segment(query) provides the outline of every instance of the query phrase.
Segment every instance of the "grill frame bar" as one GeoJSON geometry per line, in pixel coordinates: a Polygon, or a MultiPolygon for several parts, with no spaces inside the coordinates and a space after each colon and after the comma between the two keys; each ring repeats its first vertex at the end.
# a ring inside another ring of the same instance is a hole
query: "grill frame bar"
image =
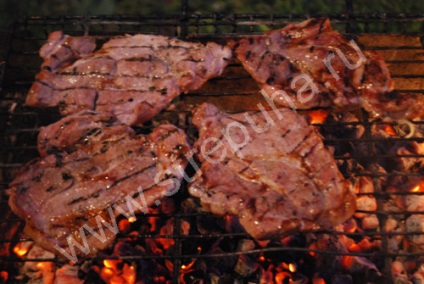
{"type": "MultiPolygon", "coordinates": [[[[24,92],[31,84],[31,80],[16,81],[11,84],[3,79],[14,67],[12,66],[14,53],[13,48],[14,41],[19,40],[21,33],[39,26],[46,31],[43,36],[47,36],[47,30],[57,26],[63,27],[65,32],[72,27],[77,27],[74,33],[92,35],[93,27],[100,26],[116,25],[119,29],[105,32],[94,30],[98,37],[120,34],[127,32],[125,27],[157,25],[160,21],[163,27],[175,27],[168,35],[184,38],[193,32],[200,32],[196,37],[200,40],[214,39],[223,40],[243,36],[248,33],[239,33],[239,29],[247,28],[251,34],[259,33],[254,29],[263,24],[271,24],[269,27],[280,26],[289,21],[305,19],[311,17],[324,15],[272,15],[250,14],[233,14],[229,15],[213,14],[204,15],[190,14],[188,0],[182,0],[181,13],[176,15],[150,16],[75,16],[53,17],[28,17],[22,22],[17,22],[11,31],[7,50],[5,63],[0,66],[1,70],[0,75],[2,89],[0,100],[12,104],[7,104],[9,109],[0,108],[0,116],[6,116],[4,127],[0,131],[4,145],[8,145],[7,139],[13,134],[28,133],[33,136],[37,134],[38,127],[11,129],[12,125],[6,125],[17,119],[15,115],[21,115],[25,118],[36,117],[40,115],[39,111],[28,110],[24,108],[17,114],[9,111],[14,102],[21,106],[24,92]],[[209,33],[201,33],[204,27],[212,28],[209,33]],[[227,26],[231,26],[233,32],[225,32],[227,26]],[[170,20],[164,24],[162,20],[170,20]],[[16,100],[17,93],[20,100],[16,100]]],[[[363,32],[357,32],[360,24],[364,24],[364,32],[369,33],[369,25],[384,23],[383,31],[377,29],[376,34],[384,34],[391,33],[386,23],[399,22],[399,30],[404,34],[420,36],[423,40],[424,32],[408,32],[404,30],[408,23],[421,23],[424,27],[424,14],[401,14],[397,15],[381,13],[356,15],[353,10],[353,0],[347,0],[347,10],[346,14],[327,15],[338,27],[344,27],[344,33],[348,36],[354,38],[363,32]]],[[[142,235],[138,238],[173,238],[176,242],[176,255],[168,256],[140,256],[144,258],[165,259],[171,259],[174,264],[173,282],[178,283],[180,276],[181,259],[192,258],[215,257],[227,257],[231,255],[252,254],[257,254],[269,251],[277,252],[292,251],[371,257],[375,253],[344,253],[329,251],[314,250],[306,248],[281,248],[260,249],[248,252],[234,252],[226,254],[198,255],[185,254],[181,251],[182,247],[180,240],[186,240],[192,238],[206,238],[247,236],[246,234],[234,233],[207,236],[203,235],[194,235],[186,236],[176,233],[172,235],[162,235],[156,236],[142,235]]],[[[359,235],[368,236],[381,235],[384,251],[381,255],[386,261],[383,273],[388,275],[387,284],[391,282],[390,269],[390,258],[397,256],[424,256],[424,252],[414,253],[388,253],[388,237],[399,234],[395,232],[385,232],[383,227],[383,232],[372,232],[359,235]]],[[[2,176],[0,183],[0,194],[7,187],[10,177],[4,177],[4,171],[13,168],[22,166],[23,162],[8,163],[7,150],[24,150],[35,151],[34,146],[29,145],[24,147],[20,146],[16,148],[4,147],[1,152],[0,169],[2,176]]],[[[366,120],[359,123],[367,129],[367,138],[361,142],[368,141],[372,149],[377,140],[370,135],[370,126],[375,124],[366,120]]],[[[24,260],[16,257],[0,256],[0,260],[13,262],[34,261],[49,261],[44,259],[28,259],[24,260]]],[[[381,227],[385,222],[385,215],[396,213],[381,210],[383,205],[379,204],[380,209],[371,212],[379,216],[381,227]]],[[[174,225],[174,232],[178,232],[179,224],[185,214],[172,214],[176,221],[174,225]]],[[[411,193],[387,193],[377,188],[376,192],[372,195],[378,196],[410,194],[411,193]]],[[[0,244],[7,242],[11,243],[24,241],[28,239],[1,239],[0,244]]],[[[424,75],[398,75],[402,78],[424,78],[424,75]]],[[[341,234],[348,236],[358,236],[353,233],[343,233],[331,231],[320,233],[341,234]]],[[[18,220],[9,218],[4,219],[0,218],[0,224],[7,222],[14,222],[18,220]]],[[[372,173],[370,175],[375,182],[382,174],[372,173]]],[[[398,47],[399,50],[422,49],[418,47],[398,47]]],[[[193,93],[192,96],[212,96],[213,94],[207,94],[193,93]]],[[[424,93],[424,90],[409,90],[409,92],[424,93]]],[[[225,94],[214,94],[219,96],[238,95],[233,93],[225,94]]],[[[423,138],[413,138],[412,141],[423,142],[423,138]]],[[[132,260],[132,257],[122,256],[122,260],[132,260]]],[[[7,205],[5,200],[1,200],[0,207],[7,205]]],[[[35,50],[27,55],[34,57],[35,50]]],[[[411,235],[415,232],[405,232],[404,235],[411,235]]],[[[414,63],[422,63],[424,60],[412,61],[414,63]]],[[[375,150],[370,149],[371,154],[376,155],[375,150]]],[[[414,157],[423,158],[422,154],[414,157]]],[[[385,49],[379,46],[374,49],[385,49]]],[[[402,142],[408,139],[399,138],[402,142]]],[[[37,120],[36,124],[44,124],[37,120]]],[[[413,194],[424,195],[420,192],[413,194]]],[[[418,214],[424,214],[419,210],[418,214]]]]}

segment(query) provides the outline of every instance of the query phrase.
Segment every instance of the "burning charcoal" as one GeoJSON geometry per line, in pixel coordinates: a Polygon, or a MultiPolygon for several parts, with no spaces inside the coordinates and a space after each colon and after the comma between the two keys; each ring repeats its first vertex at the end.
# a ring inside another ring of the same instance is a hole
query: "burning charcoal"
{"type": "Polygon", "coordinates": [[[424,215],[416,214],[412,214],[411,216],[407,218],[406,223],[406,228],[407,232],[415,232],[418,234],[408,235],[407,237],[411,242],[414,246],[413,249],[421,251],[424,250],[424,215]]]}
{"type": "Polygon", "coordinates": [[[21,257],[25,256],[34,244],[35,243],[31,241],[27,241],[25,242],[20,242],[15,245],[13,249],[13,251],[17,256],[21,257]]]}
{"type": "Polygon", "coordinates": [[[374,193],[374,186],[370,177],[363,176],[359,176],[355,183],[356,188],[356,192],[359,193],[363,194],[366,193],[374,193]]]}
{"type": "MultiPolygon", "coordinates": [[[[357,210],[364,211],[375,211],[377,208],[377,202],[375,197],[367,195],[363,195],[358,197],[357,196],[356,202],[357,206],[357,210]]],[[[358,218],[363,218],[370,215],[371,214],[366,213],[358,212],[353,215],[358,218]]]]}
{"type": "Polygon", "coordinates": [[[379,221],[377,215],[373,214],[363,217],[361,223],[362,229],[367,230],[377,230],[379,227],[379,221]]]}
{"type": "MultiPolygon", "coordinates": [[[[21,274],[28,276],[31,279],[37,279],[42,277],[46,277],[46,281],[49,278],[54,278],[53,266],[53,262],[38,262],[26,261],[21,268],[21,274]]],[[[54,254],[50,252],[43,249],[37,245],[33,245],[29,251],[26,257],[29,259],[38,259],[42,260],[45,259],[54,259],[54,254]]],[[[52,283],[54,282],[49,282],[52,283]]]]}
{"type": "Polygon", "coordinates": [[[239,241],[237,251],[245,252],[248,251],[253,250],[256,246],[255,242],[253,240],[247,239],[243,239],[239,241]]]}
{"type": "Polygon", "coordinates": [[[312,284],[324,284],[326,283],[324,279],[325,278],[323,278],[317,273],[315,273],[312,279],[312,284]]]}
{"type": "Polygon", "coordinates": [[[408,277],[407,275],[394,275],[393,278],[393,283],[398,284],[411,284],[411,282],[408,277]]]}
{"type": "Polygon", "coordinates": [[[378,269],[374,263],[373,263],[368,259],[364,257],[354,256],[345,255],[342,259],[342,267],[347,271],[351,273],[360,273],[366,275],[367,275],[372,271],[376,272],[377,274],[381,274],[380,273],[378,269]]]}
{"type": "Polygon", "coordinates": [[[126,263],[125,263],[122,270],[122,276],[124,279],[126,284],[134,284],[136,279],[136,270],[134,265],[130,265],[126,263]]]}
{"type": "Polygon", "coordinates": [[[241,276],[246,277],[250,276],[251,275],[259,269],[259,264],[250,257],[251,256],[245,255],[240,255],[234,269],[235,272],[241,276]]]}
{"type": "Polygon", "coordinates": [[[406,273],[405,268],[402,262],[398,261],[394,261],[391,266],[392,275],[395,276],[401,274],[405,275],[406,273]]]}
{"type": "Polygon", "coordinates": [[[399,142],[394,145],[389,151],[389,155],[394,156],[388,160],[385,167],[391,170],[408,171],[416,165],[420,167],[424,167],[424,162],[422,156],[424,153],[424,143],[419,143],[415,141],[402,141],[404,142],[399,142]],[[403,157],[408,155],[413,157],[403,157]]]}
{"type": "Polygon", "coordinates": [[[321,132],[324,137],[329,140],[334,139],[342,139],[344,140],[337,143],[331,143],[330,145],[334,150],[334,155],[342,156],[344,155],[351,156],[353,150],[357,147],[356,143],[363,135],[365,130],[363,126],[359,124],[359,120],[350,112],[345,112],[341,113],[331,113],[327,118],[325,122],[321,127],[321,132]]]}
{"type": "Polygon", "coordinates": [[[166,249],[175,243],[170,239],[158,239],[146,238],[145,241],[145,245],[146,253],[149,255],[163,255],[163,250],[162,248],[166,249]],[[160,248],[159,246],[160,244],[160,248]],[[165,244],[165,248],[164,246],[165,244]]]}
{"type": "Polygon", "coordinates": [[[131,228],[131,224],[128,220],[127,218],[123,218],[118,222],[118,226],[119,230],[122,234],[128,234],[130,232],[131,228]]]}
{"type": "Polygon", "coordinates": [[[271,264],[266,271],[264,268],[261,268],[260,278],[260,282],[258,283],[273,283],[274,277],[273,273],[272,271],[273,267],[271,264]]]}
{"type": "Polygon", "coordinates": [[[198,212],[201,208],[199,204],[192,198],[187,198],[181,202],[181,208],[183,213],[187,213],[198,212]]]}
{"type": "Polygon", "coordinates": [[[144,254],[144,249],[142,250],[141,251],[139,247],[135,247],[125,239],[119,239],[117,243],[114,246],[112,255],[114,256],[129,255],[127,256],[136,255],[144,254]]]}
{"type": "Polygon", "coordinates": [[[79,284],[84,282],[83,280],[79,278],[79,268],[71,265],[65,264],[60,268],[56,270],[55,277],[55,283],[72,283],[79,284]]]}
{"type": "MultiPolygon", "coordinates": [[[[171,236],[174,234],[175,218],[172,218],[168,219],[165,225],[161,227],[160,231],[160,235],[167,236],[171,236]]],[[[165,250],[169,249],[169,247],[173,246],[175,242],[173,238],[157,238],[156,240],[165,250]]],[[[190,227],[190,223],[183,219],[181,219],[180,222],[180,230],[179,234],[184,235],[188,235],[189,233],[190,227]]]]}
{"type": "Polygon", "coordinates": [[[424,265],[421,265],[417,270],[412,276],[412,280],[411,278],[413,284],[420,284],[424,283],[424,265]]]}

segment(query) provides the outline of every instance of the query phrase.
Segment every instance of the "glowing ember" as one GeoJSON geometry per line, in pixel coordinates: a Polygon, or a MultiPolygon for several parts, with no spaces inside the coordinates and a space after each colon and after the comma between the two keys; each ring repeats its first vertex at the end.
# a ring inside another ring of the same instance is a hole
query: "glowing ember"
{"type": "Polygon", "coordinates": [[[112,284],[124,284],[126,283],[124,278],[118,275],[114,275],[110,280],[109,283],[112,284]]]}
{"type": "Polygon", "coordinates": [[[396,136],[397,134],[393,127],[389,124],[386,124],[384,127],[384,131],[391,136],[396,136]]]}
{"type": "Polygon", "coordinates": [[[317,249],[317,245],[316,243],[312,243],[309,247],[309,250],[310,250],[309,253],[310,256],[315,257],[316,255],[316,254],[313,250],[316,250],[317,249]]]}
{"type": "Polygon", "coordinates": [[[346,255],[342,257],[342,259],[341,264],[344,269],[349,270],[349,269],[353,263],[354,261],[354,257],[352,256],[346,255]]]}
{"type": "Polygon", "coordinates": [[[32,242],[20,242],[13,248],[13,252],[20,257],[26,256],[25,255],[28,253],[30,246],[31,248],[32,242]]]}
{"type": "Polygon", "coordinates": [[[127,233],[130,231],[130,223],[128,219],[124,219],[120,220],[118,224],[118,229],[119,227],[120,232],[127,233]]]}
{"type": "Polygon", "coordinates": [[[288,272],[278,272],[275,277],[275,283],[280,284],[287,283],[291,283],[291,274],[288,272]],[[289,282],[286,281],[289,280],[289,282]]]}
{"type": "Polygon", "coordinates": [[[412,188],[411,188],[410,192],[422,192],[424,189],[424,182],[422,182],[420,183],[412,188]]]}
{"type": "Polygon", "coordinates": [[[0,279],[4,282],[2,283],[6,283],[8,279],[9,275],[7,271],[0,271],[0,279]]]}
{"type": "Polygon", "coordinates": [[[289,271],[293,273],[296,272],[296,265],[292,263],[290,263],[288,267],[289,271]]]}
{"type": "Polygon", "coordinates": [[[114,270],[112,271],[116,271],[118,270],[117,266],[123,261],[121,260],[116,260],[107,259],[103,260],[103,265],[107,268],[114,270]]]}
{"type": "Polygon", "coordinates": [[[128,218],[128,221],[131,223],[133,223],[138,219],[134,216],[132,216],[128,218]]]}
{"type": "Polygon", "coordinates": [[[130,265],[125,264],[123,270],[122,278],[123,277],[125,279],[126,283],[131,284],[135,283],[136,278],[136,274],[135,267],[136,266],[130,265]]]}
{"type": "Polygon", "coordinates": [[[113,269],[105,267],[103,267],[100,273],[100,277],[105,281],[108,282],[108,281],[114,274],[114,273],[113,269]]]}
{"type": "Polygon", "coordinates": [[[310,124],[322,124],[326,119],[328,115],[328,111],[322,110],[314,110],[310,112],[309,113],[310,124]]]}

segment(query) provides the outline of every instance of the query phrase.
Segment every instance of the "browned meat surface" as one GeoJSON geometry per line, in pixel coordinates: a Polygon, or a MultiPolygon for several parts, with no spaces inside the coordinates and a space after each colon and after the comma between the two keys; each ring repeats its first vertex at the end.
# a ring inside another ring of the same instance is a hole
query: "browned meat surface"
{"type": "Polygon", "coordinates": [[[79,147],[86,145],[93,147],[101,147],[103,141],[107,141],[120,139],[129,135],[134,135],[132,128],[125,124],[119,122],[113,114],[105,112],[98,112],[87,110],[76,114],[67,116],[56,122],[45,127],[42,127],[38,136],[38,151],[42,157],[63,151],[70,153],[79,147]]]}
{"type": "Polygon", "coordinates": [[[79,42],[86,45],[87,38],[74,38],[62,35],[65,39],[56,40],[61,33],[51,35],[48,41],[42,48],[40,52],[45,61],[44,65],[65,66],[57,70],[53,67],[44,69],[36,76],[36,80],[30,90],[26,99],[26,105],[40,107],[54,107],[58,106],[62,114],[66,115],[77,112],[83,109],[112,112],[121,121],[129,125],[135,125],[151,119],[171,102],[178,95],[200,88],[208,79],[220,75],[232,55],[230,48],[213,43],[204,44],[187,42],[177,39],[154,35],[138,35],[115,38],[107,42],[98,50],[80,58],[70,65],[56,62],[62,60],[69,60],[70,55],[75,54],[74,49],[64,48],[65,44],[79,42]],[[58,57],[53,51],[65,49],[69,56],[58,57]],[[53,64],[45,62],[56,61],[53,64]]]}
{"type": "Polygon", "coordinates": [[[54,72],[61,68],[71,64],[78,59],[83,57],[93,52],[96,47],[95,38],[86,36],[82,37],[74,37],[67,35],[60,31],[55,31],[50,34],[46,43],[42,47],[39,52],[40,55],[43,59],[42,69],[45,69],[54,72]]]}
{"type": "Polygon", "coordinates": [[[263,35],[241,39],[236,45],[235,54],[245,68],[260,85],[266,94],[282,106],[303,109],[318,107],[331,107],[339,110],[365,108],[373,117],[408,118],[412,119],[424,115],[423,96],[409,95],[402,96],[393,92],[394,83],[390,76],[389,71],[382,57],[374,51],[361,51],[354,41],[350,41],[336,31],[332,30],[328,19],[310,19],[300,23],[291,23],[281,29],[270,31],[263,35]]]}
{"type": "Polygon", "coordinates": [[[68,244],[70,237],[80,244],[84,243],[80,228],[88,226],[101,235],[99,228],[103,223],[113,227],[114,217],[124,213],[131,213],[129,205],[137,212],[143,211],[165,196],[170,195],[178,188],[177,181],[182,179],[190,149],[185,133],[175,126],[164,124],[157,127],[148,135],[137,135],[128,127],[112,119],[110,114],[99,114],[97,118],[94,112],[74,114],[45,128],[41,132],[42,136],[41,141],[42,156],[25,165],[17,176],[10,184],[9,192],[10,196],[9,203],[13,211],[26,222],[25,232],[43,247],[56,253],[61,252],[56,246],[62,247],[68,254],[90,255],[109,246],[114,239],[117,232],[103,225],[104,231],[104,240],[91,233],[85,233],[88,250],[84,252],[76,247],[73,253],[68,244]],[[137,202],[141,207],[128,202],[128,198],[137,202]]]}
{"type": "Polygon", "coordinates": [[[221,112],[212,104],[203,104],[194,110],[193,122],[199,131],[199,138],[195,145],[201,165],[195,180],[189,185],[189,193],[199,198],[204,208],[213,213],[221,215],[228,214],[238,216],[242,225],[249,234],[258,239],[278,238],[296,232],[324,229],[343,222],[354,213],[356,200],[350,183],[343,178],[330,152],[326,150],[320,137],[312,126],[308,125],[302,117],[288,108],[279,109],[277,113],[271,111],[230,114],[221,112]]]}

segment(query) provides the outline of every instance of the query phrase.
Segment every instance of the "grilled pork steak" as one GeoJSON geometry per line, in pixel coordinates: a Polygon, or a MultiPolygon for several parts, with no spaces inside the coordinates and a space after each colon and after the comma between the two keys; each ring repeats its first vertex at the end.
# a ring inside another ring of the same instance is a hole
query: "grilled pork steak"
{"type": "Polygon", "coordinates": [[[390,76],[389,71],[382,57],[374,51],[361,51],[355,43],[347,39],[336,31],[332,30],[328,19],[310,19],[300,23],[291,23],[281,29],[271,31],[259,36],[243,38],[237,44],[235,51],[236,56],[244,67],[259,84],[268,96],[281,106],[303,109],[318,107],[331,107],[339,110],[364,108],[374,117],[408,118],[412,119],[424,115],[423,97],[414,95],[402,95],[392,92],[394,83],[390,76]]]}
{"type": "Polygon", "coordinates": [[[229,214],[238,216],[242,225],[249,234],[258,239],[280,238],[291,233],[329,228],[346,220],[354,213],[356,201],[350,183],[343,178],[330,152],[326,150],[320,137],[312,126],[308,125],[302,117],[286,107],[275,111],[252,112],[229,114],[221,112],[212,104],[202,104],[194,110],[193,123],[199,130],[199,138],[195,145],[201,165],[196,178],[189,186],[189,192],[200,199],[203,206],[211,212],[220,215],[229,214]]]}
{"type": "Polygon", "coordinates": [[[172,194],[178,187],[176,180],[182,180],[190,149],[185,133],[175,126],[164,124],[157,127],[148,135],[137,135],[127,126],[114,119],[112,115],[103,113],[97,114],[91,111],[71,115],[41,130],[41,140],[42,157],[31,161],[23,167],[18,175],[10,184],[9,192],[10,196],[9,203],[13,211],[26,222],[25,232],[38,243],[50,251],[61,252],[56,246],[62,247],[68,255],[79,254],[84,256],[105,248],[115,239],[116,229],[110,229],[105,224],[113,227],[114,217],[123,214],[131,215],[131,208],[136,212],[143,211],[165,196],[172,194]],[[87,243],[87,251],[69,248],[69,237],[79,244],[87,243]],[[105,231],[102,239],[86,230],[84,239],[80,230],[88,227],[101,236],[101,226],[105,231]]]}
{"type": "Polygon", "coordinates": [[[70,153],[82,146],[101,147],[103,142],[120,139],[129,135],[134,135],[133,129],[127,125],[119,122],[113,114],[105,112],[98,112],[90,110],[85,110],[73,115],[69,115],[54,123],[41,128],[38,137],[37,147],[39,152],[42,157],[52,154],[64,151],[70,153]]]}
{"type": "Polygon", "coordinates": [[[45,50],[62,50],[67,43],[79,42],[82,46],[91,45],[93,39],[85,37],[80,38],[67,36],[55,31],[49,37],[47,42],[41,49],[40,55],[44,58],[44,67],[38,75],[28,94],[26,101],[27,105],[37,107],[59,107],[62,114],[67,115],[85,109],[111,112],[117,116],[119,120],[129,125],[135,125],[151,119],[171,102],[178,95],[200,88],[208,79],[220,75],[232,55],[230,48],[213,43],[204,44],[187,42],[173,38],[154,35],[138,35],[115,38],[108,41],[98,50],[83,56],[70,65],[51,61],[69,60],[69,56],[59,57],[54,53],[45,50]],[[56,40],[60,35],[67,40],[56,40]],[[58,69],[50,65],[65,67],[58,69]]]}

